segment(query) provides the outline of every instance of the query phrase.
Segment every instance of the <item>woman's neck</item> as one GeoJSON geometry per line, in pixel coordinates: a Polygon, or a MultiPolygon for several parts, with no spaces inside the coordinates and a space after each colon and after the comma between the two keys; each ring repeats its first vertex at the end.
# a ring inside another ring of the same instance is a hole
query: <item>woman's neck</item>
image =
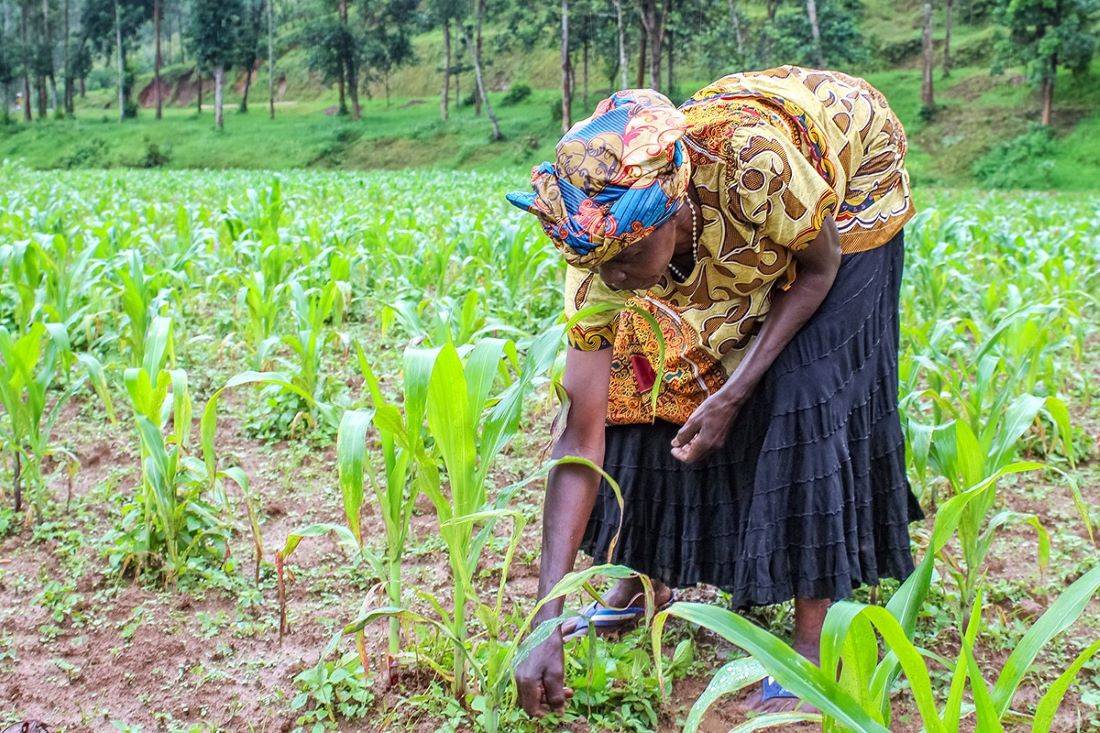
{"type": "Polygon", "coordinates": [[[677,214],[675,255],[691,253],[693,246],[701,236],[703,223],[698,213],[699,207],[696,192],[693,184],[689,184],[685,204],[677,214]],[[697,213],[693,216],[693,209],[697,213]]]}

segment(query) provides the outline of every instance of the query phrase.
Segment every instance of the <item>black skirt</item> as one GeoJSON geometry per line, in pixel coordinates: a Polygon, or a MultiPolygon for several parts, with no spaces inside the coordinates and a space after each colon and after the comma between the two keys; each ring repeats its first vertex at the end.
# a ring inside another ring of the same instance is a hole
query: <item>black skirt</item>
{"type": "MultiPolygon", "coordinates": [[[[907,524],[924,517],[907,480],[898,405],[899,296],[904,256],[903,234],[873,250],[843,256],[835,282],[821,306],[779,356],[736,418],[724,448],[695,465],[684,465],[670,455],[670,443],[680,426],[661,421],[651,425],[607,426],[604,469],[620,484],[624,500],[620,536],[611,560],[678,588],[705,582],[731,593],[734,607],[774,604],[794,598],[841,599],[861,584],[876,584],[882,576],[903,579],[914,570],[907,524]]],[[[602,483],[581,548],[600,563],[608,561],[607,550],[620,526],[620,508],[607,482],[602,483]]]]}

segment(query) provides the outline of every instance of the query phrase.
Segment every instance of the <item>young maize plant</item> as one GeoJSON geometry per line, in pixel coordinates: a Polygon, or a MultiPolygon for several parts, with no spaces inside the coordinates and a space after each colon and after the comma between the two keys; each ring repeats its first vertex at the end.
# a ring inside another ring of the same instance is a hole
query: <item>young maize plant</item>
{"type": "Polygon", "coordinates": [[[68,380],[68,366],[72,358],[67,333],[61,324],[32,323],[23,335],[14,338],[5,327],[0,326],[0,404],[4,409],[0,426],[6,425],[3,434],[5,448],[12,461],[14,510],[21,511],[25,489],[36,517],[41,517],[47,500],[43,464],[50,457],[66,464],[70,479],[79,465],[74,455],[51,440],[52,430],[62,407],[81,387],[87,377],[102,399],[109,418],[114,421],[114,414],[101,365],[92,355],[82,354],[77,356],[87,375],[69,383],[49,405],[49,394],[63,378],[68,380]]]}
{"type": "Polygon", "coordinates": [[[173,274],[163,269],[151,275],[147,274],[144,259],[140,251],[135,249],[123,253],[115,263],[114,274],[119,305],[125,317],[119,339],[122,345],[129,353],[129,365],[136,368],[145,362],[146,335],[152,326],[152,321],[170,295],[170,280],[173,274]]]}
{"type": "MultiPolygon", "coordinates": [[[[338,419],[326,393],[328,386],[323,368],[325,348],[330,342],[347,340],[339,331],[350,297],[350,289],[346,281],[330,281],[325,287],[305,289],[296,279],[288,284],[294,322],[293,331],[280,337],[272,337],[262,349],[267,354],[278,343],[289,349],[291,354],[277,358],[295,388],[292,395],[297,403],[288,428],[292,433],[302,421],[316,427],[319,423],[335,428],[338,424],[338,419]]],[[[282,388],[272,387],[278,393],[282,388]]]]}
{"type": "MultiPolygon", "coordinates": [[[[977,731],[1001,731],[1017,689],[1046,643],[1074,623],[1100,588],[1100,568],[1095,568],[1070,585],[1028,631],[1010,654],[991,689],[974,661],[973,645],[981,624],[981,594],[978,590],[965,630],[960,628],[962,647],[956,660],[933,657],[951,673],[948,696],[942,707],[937,707],[925,654],[912,643],[917,617],[931,584],[935,557],[953,537],[968,504],[989,494],[998,477],[1031,468],[1032,464],[1013,464],[946,501],[938,512],[927,552],[915,571],[883,608],[845,600],[832,605],[825,619],[820,646],[820,664],[814,664],[777,637],[731,611],[714,606],[679,602],[656,615],[651,630],[654,654],[660,669],[662,632],[669,617],[679,617],[708,629],[750,653],[751,657],[734,660],[719,670],[686,719],[685,733],[695,733],[708,707],[722,696],[735,693],[767,674],[821,712],[766,713],[730,731],[740,733],[797,722],[820,722],[824,731],[856,731],[860,733],[888,733],[891,727],[891,695],[898,677],[903,672],[925,731],[932,733],[958,733],[961,723],[973,713],[977,731]],[[963,701],[968,681],[972,702],[963,701]],[[879,657],[879,642],[886,653],[879,657]]],[[[1085,649],[1041,699],[1033,719],[1033,732],[1047,733],[1054,714],[1078,671],[1100,648],[1096,642],[1085,649]]]]}

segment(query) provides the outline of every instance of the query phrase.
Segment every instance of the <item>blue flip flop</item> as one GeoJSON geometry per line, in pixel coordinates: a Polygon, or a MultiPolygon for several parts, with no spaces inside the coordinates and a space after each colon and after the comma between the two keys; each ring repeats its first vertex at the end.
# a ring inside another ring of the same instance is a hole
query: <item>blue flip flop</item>
{"type": "MultiPolygon", "coordinates": [[[[581,609],[575,618],[576,626],[571,632],[563,637],[564,642],[586,635],[591,625],[597,631],[608,631],[618,629],[632,623],[645,616],[645,605],[634,605],[633,601],[643,596],[639,594],[632,599],[632,603],[624,608],[612,608],[595,601],[590,603],[581,609]]],[[[675,600],[674,593],[667,602],[661,606],[661,610],[675,600]]]]}
{"type": "Polygon", "coordinates": [[[774,678],[769,675],[762,680],[762,684],[761,701],[765,701],[778,698],[787,699],[798,699],[798,696],[792,693],[777,682],[774,678]]]}

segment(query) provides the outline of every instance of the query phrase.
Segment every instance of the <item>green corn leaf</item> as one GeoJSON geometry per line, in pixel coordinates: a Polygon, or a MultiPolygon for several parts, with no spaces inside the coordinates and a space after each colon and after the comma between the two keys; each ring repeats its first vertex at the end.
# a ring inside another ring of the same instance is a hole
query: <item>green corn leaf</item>
{"type": "Polygon", "coordinates": [[[1082,667],[1094,656],[1100,651],[1100,640],[1096,640],[1083,650],[1073,661],[1069,666],[1049,687],[1037,704],[1033,720],[1032,733],[1049,733],[1055,715],[1066,693],[1075,680],[1082,667]]]}
{"type": "Polygon", "coordinates": [[[774,635],[726,609],[694,603],[678,602],[658,614],[653,625],[654,647],[658,648],[664,618],[675,616],[708,629],[750,653],[782,686],[828,715],[858,732],[888,733],[886,729],[864,710],[828,676],[774,635]]]}
{"type": "Polygon", "coordinates": [[[1070,585],[1038,620],[1027,630],[1005,662],[1004,666],[992,689],[992,701],[998,716],[1003,716],[1008,709],[1019,685],[1036,657],[1046,643],[1074,623],[1100,588],[1100,567],[1095,567],[1070,585]]]}
{"type": "Polygon", "coordinates": [[[757,716],[731,729],[728,733],[751,733],[756,731],[779,727],[786,727],[794,724],[806,722],[819,722],[823,720],[822,716],[816,713],[797,711],[770,713],[757,716]]]}
{"type": "Polygon", "coordinates": [[[978,727],[980,731],[992,733],[1003,733],[1004,729],[1000,719],[1002,714],[996,707],[990,695],[988,687],[980,669],[974,657],[970,645],[964,643],[961,651],[966,661],[971,681],[978,727]]]}
{"type": "Polygon", "coordinates": [[[363,502],[364,468],[367,432],[371,423],[372,415],[369,411],[357,410],[348,410],[344,414],[338,430],[337,449],[338,473],[347,523],[358,545],[362,545],[360,522],[360,515],[363,502]]]}
{"type": "Polygon", "coordinates": [[[694,703],[684,723],[683,733],[696,733],[710,707],[722,697],[736,693],[764,677],[766,672],[759,662],[751,657],[746,657],[731,661],[722,666],[712,677],[707,687],[694,703]]]}
{"type": "Polygon", "coordinates": [[[288,559],[303,539],[322,536],[330,533],[336,535],[339,543],[351,558],[360,556],[360,547],[357,539],[347,527],[328,523],[316,523],[293,531],[289,533],[279,554],[284,559],[288,559]]]}

